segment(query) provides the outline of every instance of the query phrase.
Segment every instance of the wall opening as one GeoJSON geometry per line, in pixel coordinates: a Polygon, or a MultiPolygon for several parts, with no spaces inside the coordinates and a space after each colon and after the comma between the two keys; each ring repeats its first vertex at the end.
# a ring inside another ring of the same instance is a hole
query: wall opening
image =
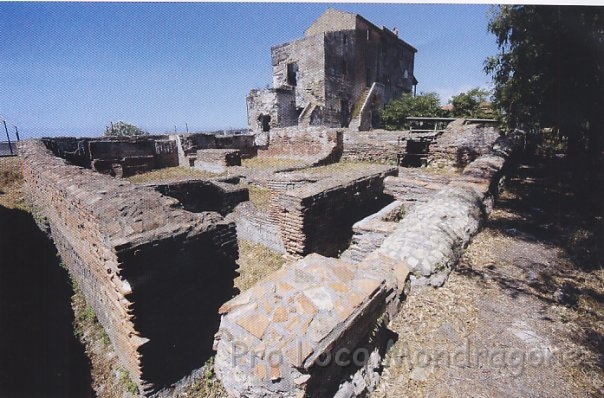
{"type": "Polygon", "coordinates": [[[270,126],[271,116],[269,115],[262,114],[258,116],[258,121],[263,132],[267,132],[270,131],[270,126]]]}
{"type": "Polygon", "coordinates": [[[287,66],[287,84],[292,86],[296,86],[297,84],[297,70],[298,68],[296,63],[288,63],[287,66]]]}

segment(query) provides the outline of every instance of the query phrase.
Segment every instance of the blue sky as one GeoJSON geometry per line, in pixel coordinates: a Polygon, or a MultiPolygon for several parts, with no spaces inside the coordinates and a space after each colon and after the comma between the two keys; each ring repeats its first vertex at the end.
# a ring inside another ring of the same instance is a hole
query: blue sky
{"type": "Polygon", "coordinates": [[[250,89],[266,87],[271,81],[270,47],[302,36],[304,30],[328,7],[361,14],[378,26],[398,27],[399,36],[417,48],[415,74],[419,81],[418,92],[437,91],[444,103],[452,95],[478,86],[488,88],[490,79],[483,72],[483,59],[497,52],[494,37],[487,32],[489,5],[356,4],[298,3],[0,3],[0,114],[26,137],[41,134],[100,135],[109,121],[124,120],[154,132],[183,131],[187,122],[190,131],[246,127],[245,98],[250,89]]]}

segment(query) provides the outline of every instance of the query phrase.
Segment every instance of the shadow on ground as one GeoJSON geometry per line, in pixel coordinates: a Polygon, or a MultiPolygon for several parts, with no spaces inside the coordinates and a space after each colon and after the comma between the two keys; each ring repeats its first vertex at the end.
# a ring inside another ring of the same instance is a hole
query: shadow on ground
{"type": "Polygon", "coordinates": [[[73,312],[71,306],[72,290],[67,272],[60,265],[53,242],[37,227],[31,215],[25,211],[0,207],[0,397],[89,397],[94,395],[91,388],[90,365],[83,347],[73,334],[73,312]]]}
{"type": "Polygon", "coordinates": [[[485,282],[494,281],[505,294],[513,298],[523,295],[535,296],[545,305],[563,305],[573,312],[577,323],[582,331],[574,336],[574,340],[590,350],[597,358],[596,364],[604,369],[604,281],[604,244],[604,223],[603,212],[604,198],[602,187],[596,186],[581,191],[569,172],[571,168],[564,158],[535,158],[523,163],[509,173],[504,194],[497,200],[497,210],[487,222],[485,230],[495,236],[501,236],[510,247],[492,247],[504,261],[473,268],[463,263],[455,270],[460,274],[485,282]]]}

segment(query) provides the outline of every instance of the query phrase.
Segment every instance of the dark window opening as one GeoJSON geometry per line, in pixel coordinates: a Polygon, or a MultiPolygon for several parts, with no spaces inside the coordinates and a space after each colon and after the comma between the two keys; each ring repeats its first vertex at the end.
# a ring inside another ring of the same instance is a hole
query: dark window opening
{"type": "Polygon", "coordinates": [[[366,85],[368,88],[371,84],[372,83],[371,78],[371,72],[370,68],[366,68],[366,85]]]}
{"type": "Polygon", "coordinates": [[[343,75],[347,75],[347,64],[345,60],[343,60],[342,63],[342,73],[343,75]]]}
{"type": "Polygon", "coordinates": [[[343,45],[346,45],[347,43],[347,36],[345,35],[343,35],[342,38],[343,45]]]}
{"type": "Polygon", "coordinates": [[[287,84],[291,85],[292,86],[296,86],[297,84],[297,64],[295,63],[288,63],[287,66],[287,84]]]}
{"type": "Polygon", "coordinates": [[[262,114],[258,117],[258,121],[260,125],[263,132],[266,132],[270,131],[270,126],[271,116],[269,115],[262,114]]]}

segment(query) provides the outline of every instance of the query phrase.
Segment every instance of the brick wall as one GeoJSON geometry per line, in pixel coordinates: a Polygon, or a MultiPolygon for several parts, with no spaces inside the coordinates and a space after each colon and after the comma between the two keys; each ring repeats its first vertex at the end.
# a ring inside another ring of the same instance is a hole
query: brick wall
{"type": "Polygon", "coordinates": [[[383,179],[389,175],[396,175],[398,169],[367,165],[367,171],[347,173],[305,184],[296,188],[277,192],[271,211],[280,226],[281,234],[286,251],[292,256],[299,257],[313,252],[328,256],[335,256],[348,245],[352,232],[351,227],[354,222],[380,209],[387,200],[383,194],[383,179]]]}
{"type": "Polygon", "coordinates": [[[202,365],[210,352],[212,336],[217,329],[219,321],[217,310],[220,304],[232,296],[237,249],[235,225],[224,221],[220,215],[212,212],[192,213],[177,208],[178,201],[162,195],[150,187],[141,187],[75,166],[54,155],[38,140],[20,142],[20,158],[25,184],[25,193],[37,220],[46,219],[46,225],[70,274],[81,290],[107,333],[123,366],[142,391],[147,394],[173,383],[202,365]]]}
{"type": "Polygon", "coordinates": [[[400,132],[381,130],[376,130],[368,132],[356,132],[348,130],[344,134],[344,147],[342,156],[343,160],[356,161],[363,161],[382,164],[397,165],[398,158],[406,153],[406,142],[403,138],[407,137],[406,133],[400,132]]]}

